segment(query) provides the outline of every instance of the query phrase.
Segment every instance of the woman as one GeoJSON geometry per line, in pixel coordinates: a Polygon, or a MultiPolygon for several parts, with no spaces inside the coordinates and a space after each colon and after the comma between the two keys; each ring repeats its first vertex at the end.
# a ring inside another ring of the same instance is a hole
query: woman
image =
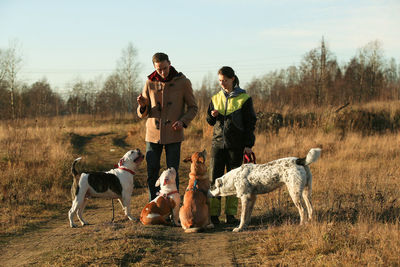
{"type": "MultiPolygon", "coordinates": [[[[254,133],[256,121],[256,115],[254,110],[252,98],[244,90],[239,87],[239,80],[234,71],[231,67],[225,66],[218,71],[219,82],[221,86],[222,90],[213,96],[207,112],[207,122],[212,126],[214,126],[213,133],[210,169],[211,173],[211,181],[213,185],[215,180],[220,177],[225,173],[225,167],[227,172],[242,165],[243,154],[251,154],[255,139],[254,133]]],[[[235,196],[226,197],[225,209],[226,219],[226,223],[231,224],[238,222],[235,216],[237,212],[238,200],[235,196]]],[[[219,224],[219,216],[221,212],[221,198],[212,198],[210,202],[210,212],[212,223],[219,224]]]]}

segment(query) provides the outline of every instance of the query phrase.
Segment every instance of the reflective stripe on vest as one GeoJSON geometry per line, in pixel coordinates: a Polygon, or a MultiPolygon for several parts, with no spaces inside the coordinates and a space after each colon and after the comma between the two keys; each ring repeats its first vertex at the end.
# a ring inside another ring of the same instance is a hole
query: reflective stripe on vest
{"type": "Polygon", "coordinates": [[[212,98],[212,102],[215,110],[216,110],[221,114],[226,116],[240,109],[246,101],[246,100],[251,97],[247,94],[245,93],[240,94],[237,96],[232,98],[228,98],[228,102],[226,111],[226,115],[225,112],[225,107],[226,99],[225,95],[223,91],[220,91],[220,92],[213,96],[212,98]]]}

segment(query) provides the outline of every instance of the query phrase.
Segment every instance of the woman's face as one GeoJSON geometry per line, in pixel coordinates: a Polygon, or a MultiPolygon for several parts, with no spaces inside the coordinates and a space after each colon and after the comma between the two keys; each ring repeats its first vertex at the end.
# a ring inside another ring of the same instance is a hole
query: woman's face
{"type": "Polygon", "coordinates": [[[233,88],[233,83],[235,78],[234,77],[230,78],[221,74],[218,75],[219,79],[219,82],[222,88],[226,91],[231,92],[233,88]]]}

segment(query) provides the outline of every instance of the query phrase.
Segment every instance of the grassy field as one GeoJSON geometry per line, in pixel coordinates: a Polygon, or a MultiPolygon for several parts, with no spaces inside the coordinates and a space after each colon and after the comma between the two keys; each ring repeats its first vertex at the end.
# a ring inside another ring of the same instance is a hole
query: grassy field
{"type": "MultiPolygon", "coordinates": [[[[300,227],[298,213],[285,188],[258,197],[250,226],[246,232],[232,233],[233,226],[223,224],[215,229],[196,235],[184,234],[182,228],[160,226],[146,227],[137,222],[130,222],[125,219],[120,208],[116,205],[116,221],[111,223],[111,201],[95,199],[90,201],[85,214],[91,225],[74,229],[69,228],[67,214],[71,203],[69,190],[72,183],[70,168],[73,158],[84,156],[77,168],[83,170],[109,170],[128,149],[136,148],[144,149],[144,121],[138,121],[131,115],[124,118],[93,118],[89,116],[54,118],[20,121],[11,124],[4,122],[0,124],[0,165],[1,169],[0,190],[0,265],[47,265],[88,266],[92,265],[145,266],[161,265],[170,266],[276,266],[309,265],[326,266],[349,265],[400,266],[400,172],[398,163],[400,158],[400,136],[396,131],[370,135],[348,131],[345,136],[338,129],[316,125],[306,128],[284,127],[276,134],[258,131],[255,148],[258,163],[264,163],[281,157],[294,156],[304,157],[311,147],[322,147],[322,157],[311,166],[313,177],[313,203],[315,214],[313,222],[300,227]]],[[[186,131],[186,140],[182,145],[182,158],[205,148],[209,151],[212,129],[206,124],[204,116],[199,116],[186,131]]],[[[146,184],[146,166],[144,161],[135,178],[135,189],[132,198],[132,214],[137,218],[148,199],[146,184]]],[[[182,162],[180,167],[181,193],[187,184],[189,166],[182,162]]],[[[163,159],[162,168],[166,165],[163,159]]]]}

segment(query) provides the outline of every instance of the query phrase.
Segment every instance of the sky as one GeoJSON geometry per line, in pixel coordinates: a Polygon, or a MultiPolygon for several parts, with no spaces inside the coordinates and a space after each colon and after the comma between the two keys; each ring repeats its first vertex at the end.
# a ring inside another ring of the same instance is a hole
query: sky
{"type": "Polygon", "coordinates": [[[115,71],[118,60],[130,42],[138,51],[138,61],[141,65],[140,76],[144,84],[146,76],[154,70],[151,60],[152,55],[156,52],[163,52],[169,55],[172,65],[179,71],[183,72],[192,82],[194,88],[198,87],[206,76],[217,79],[217,72],[220,67],[227,65],[234,69],[243,87],[254,78],[258,78],[267,73],[294,65],[299,66],[304,55],[312,49],[318,47],[323,37],[328,48],[341,64],[348,62],[360,48],[372,41],[378,40],[381,44],[386,58],[393,58],[400,64],[400,0],[280,0],[247,0],[147,1],[132,0],[128,1],[74,0],[63,1],[51,0],[0,0],[0,49],[7,49],[11,43],[17,43],[19,52],[23,59],[18,77],[21,81],[31,84],[45,77],[55,91],[66,92],[69,86],[78,80],[102,80],[115,71]]]}

